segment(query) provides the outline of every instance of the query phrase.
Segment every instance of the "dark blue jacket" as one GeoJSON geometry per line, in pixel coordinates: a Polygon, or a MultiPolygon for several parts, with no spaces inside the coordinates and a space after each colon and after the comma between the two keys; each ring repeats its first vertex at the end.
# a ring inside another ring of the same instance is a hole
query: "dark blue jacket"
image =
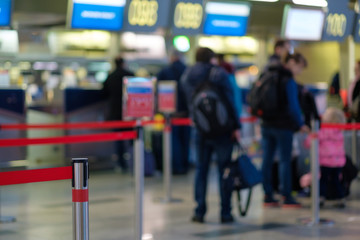
{"type": "MultiPolygon", "coordinates": [[[[193,66],[188,68],[184,73],[181,79],[181,85],[183,90],[185,94],[187,104],[191,115],[192,111],[192,99],[196,89],[205,81],[206,81],[209,75],[212,68],[215,68],[216,70],[210,78],[211,82],[218,87],[219,91],[223,92],[226,97],[227,97],[235,115],[235,116],[239,116],[236,109],[233,90],[232,89],[228,74],[221,67],[215,66],[211,64],[201,63],[197,63],[193,66]]],[[[238,126],[236,127],[240,128],[240,124],[237,120],[238,126]]]]}
{"type": "Polygon", "coordinates": [[[165,80],[174,80],[178,83],[177,88],[177,111],[180,112],[188,112],[188,110],[186,102],[183,91],[181,87],[180,81],[181,77],[184,72],[186,68],[185,64],[178,60],[174,62],[168,66],[164,68],[158,73],[157,78],[158,81],[165,80]]]}
{"type": "Polygon", "coordinates": [[[291,130],[296,131],[300,129],[304,124],[299,101],[299,95],[297,83],[295,81],[293,75],[290,71],[280,66],[273,69],[272,68],[268,71],[278,71],[281,85],[279,94],[280,102],[283,110],[277,114],[277,117],[270,120],[263,120],[263,126],[268,127],[272,127],[291,130]]]}
{"type": "Polygon", "coordinates": [[[123,104],[122,100],[123,94],[123,78],[126,76],[134,76],[134,74],[126,69],[118,68],[113,72],[111,73],[103,84],[103,93],[108,100],[109,104],[109,112],[107,116],[106,115],[106,120],[122,120],[122,108],[123,104]]]}

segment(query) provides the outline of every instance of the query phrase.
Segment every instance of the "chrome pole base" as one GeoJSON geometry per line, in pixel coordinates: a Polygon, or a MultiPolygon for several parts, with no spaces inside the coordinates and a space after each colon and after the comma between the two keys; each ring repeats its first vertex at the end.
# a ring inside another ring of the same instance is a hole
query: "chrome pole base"
{"type": "Polygon", "coordinates": [[[329,219],[320,218],[318,223],[317,223],[310,217],[308,218],[304,218],[298,219],[298,221],[301,225],[310,226],[308,227],[321,226],[326,226],[331,227],[335,225],[335,222],[333,220],[329,219]]]}

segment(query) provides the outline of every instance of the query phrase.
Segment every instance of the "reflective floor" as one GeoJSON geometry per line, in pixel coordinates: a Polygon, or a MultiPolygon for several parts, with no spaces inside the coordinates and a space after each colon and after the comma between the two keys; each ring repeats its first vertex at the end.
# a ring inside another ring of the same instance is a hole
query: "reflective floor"
{"type": "MultiPolygon", "coordinates": [[[[244,239],[257,240],[290,240],[307,239],[360,240],[360,184],[356,180],[352,188],[352,195],[348,201],[346,209],[340,210],[332,207],[333,203],[327,202],[325,209],[321,210],[321,217],[335,220],[334,226],[320,226],[310,227],[299,224],[298,220],[311,216],[310,199],[299,199],[305,206],[301,209],[294,210],[278,209],[263,209],[262,204],[263,193],[260,186],[255,189],[248,216],[243,218],[239,217],[237,209],[233,209],[233,213],[236,217],[236,223],[225,225],[219,224],[219,213],[216,176],[216,172],[213,170],[208,193],[208,212],[205,224],[196,224],[189,221],[195,204],[192,199],[193,183],[193,172],[186,176],[175,176],[173,180],[173,197],[182,199],[182,202],[165,204],[158,201],[163,195],[161,177],[146,178],[145,183],[144,230],[144,239],[167,240],[203,239],[226,240],[244,239]]],[[[0,224],[0,240],[67,240],[72,239],[72,218],[71,185],[70,181],[51,182],[1,187],[1,216],[14,216],[18,220],[14,223],[0,224]]],[[[91,172],[90,181],[90,239],[95,240],[125,240],[134,239],[134,183],[130,175],[124,175],[110,171],[104,172],[91,172]]]]}

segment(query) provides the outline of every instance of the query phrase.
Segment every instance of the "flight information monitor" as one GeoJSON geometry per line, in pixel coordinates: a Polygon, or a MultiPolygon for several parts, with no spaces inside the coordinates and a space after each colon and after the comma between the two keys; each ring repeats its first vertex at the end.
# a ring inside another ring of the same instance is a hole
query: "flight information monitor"
{"type": "Polygon", "coordinates": [[[12,0],[1,0],[0,3],[0,26],[9,26],[11,22],[11,16],[12,4],[12,0]]]}
{"type": "Polygon", "coordinates": [[[103,30],[118,31],[122,28],[123,24],[123,19],[124,11],[126,0],[70,0],[71,8],[71,14],[70,27],[78,29],[92,29],[103,30]]]}
{"type": "Polygon", "coordinates": [[[204,25],[204,33],[210,35],[238,36],[242,36],[246,35],[248,20],[250,13],[250,5],[245,3],[225,2],[217,2],[211,1],[206,4],[205,11],[206,17],[204,25]]]}
{"type": "Polygon", "coordinates": [[[315,41],[321,40],[323,27],[324,24],[325,14],[322,9],[298,8],[287,6],[286,5],[284,13],[282,28],[282,37],[292,40],[315,41]]]}

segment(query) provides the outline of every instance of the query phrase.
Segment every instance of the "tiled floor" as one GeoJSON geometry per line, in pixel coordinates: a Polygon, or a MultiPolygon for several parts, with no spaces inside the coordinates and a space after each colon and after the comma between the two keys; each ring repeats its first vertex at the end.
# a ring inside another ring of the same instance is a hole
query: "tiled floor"
{"type": "MultiPolygon", "coordinates": [[[[263,209],[262,204],[262,187],[256,187],[248,216],[244,218],[237,217],[237,223],[226,225],[220,225],[218,219],[218,201],[216,175],[214,170],[208,192],[209,213],[206,217],[207,224],[194,224],[189,221],[194,205],[192,198],[193,185],[193,174],[174,177],[173,196],[184,200],[179,203],[163,204],[155,200],[162,196],[162,181],[161,177],[147,178],[145,182],[144,233],[152,234],[154,240],[183,240],[187,239],[242,240],[290,240],[309,239],[360,240],[360,197],[359,182],[355,183],[352,188],[353,194],[344,210],[333,209],[330,205],[321,211],[321,217],[336,220],[333,226],[310,227],[299,224],[298,219],[311,216],[309,200],[301,200],[306,207],[296,210],[274,209],[263,209]]],[[[0,224],[0,240],[67,240],[72,239],[72,218],[71,185],[70,181],[60,181],[56,182],[39,183],[1,187],[1,215],[14,215],[17,219],[16,223],[0,224]]],[[[125,240],[134,239],[134,184],[131,176],[125,176],[113,171],[105,172],[92,172],[90,180],[90,240],[125,240]]],[[[238,216],[238,212],[234,209],[233,213],[238,216]]]]}

